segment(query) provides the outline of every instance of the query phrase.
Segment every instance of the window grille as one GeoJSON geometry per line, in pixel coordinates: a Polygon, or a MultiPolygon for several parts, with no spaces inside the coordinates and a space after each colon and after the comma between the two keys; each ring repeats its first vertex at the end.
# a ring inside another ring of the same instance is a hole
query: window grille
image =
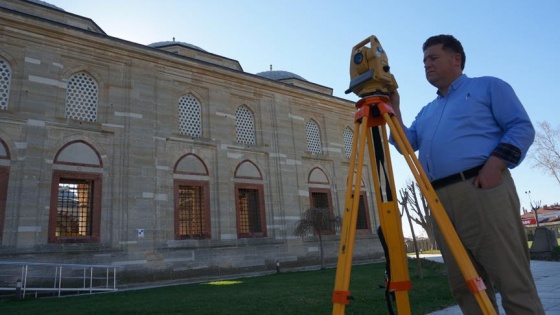
{"type": "Polygon", "coordinates": [[[319,130],[319,129],[316,123],[312,121],[308,121],[306,124],[307,147],[308,152],[312,153],[313,154],[322,154],[321,141],[319,130]]]}
{"type": "Polygon", "coordinates": [[[262,235],[263,231],[262,226],[260,206],[259,195],[259,191],[256,189],[243,189],[238,189],[239,211],[239,234],[244,235],[262,235]]]}
{"type": "Polygon", "coordinates": [[[7,110],[8,108],[9,93],[10,89],[11,77],[11,69],[7,62],[4,59],[0,58],[0,110],[7,110]]]}
{"type": "Polygon", "coordinates": [[[179,103],[178,112],[179,110],[179,134],[189,135],[195,137],[201,137],[201,106],[198,100],[194,97],[190,95],[185,95],[180,98],[179,103]]]}
{"type": "Polygon", "coordinates": [[[244,106],[239,106],[236,111],[236,135],[238,143],[254,145],[256,143],[255,139],[255,135],[254,118],[252,113],[249,109],[244,106]]]}
{"type": "Polygon", "coordinates": [[[181,237],[192,238],[202,238],[207,234],[206,227],[206,216],[204,206],[204,194],[202,186],[185,186],[181,185],[179,188],[179,207],[178,211],[179,219],[179,234],[181,237]]]}
{"type": "Polygon", "coordinates": [[[93,122],[97,121],[98,95],[98,84],[92,77],[85,73],[81,72],[72,76],[69,81],[67,86],[66,107],[65,117],[80,120],[93,122]]]}
{"type": "Polygon", "coordinates": [[[329,209],[330,207],[328,199],[328,193],[320,192],[311,192],[312,202],[312,206],[315,208],[325,208],[329,209]]]}
{"type": "Polygon", "coordinates": [[[357,220],[356,229],[368,229],[367,214],[366,212],[365,201],[364,195],[360,195],[359,199],[359,203],[357,220]]]}
{"type": "MultiPolygon", "coordinates": [[[[312,191],[311,194],[311,203],[312,207],[316,208],[327,209],[330,218],[333,218],[329,201],[329,194],[326,192],[322,192],[312,191]]],[[[327,232],[327,234],[334,233],[335,233],[335,226],[334,221],[329,223],[329,228],[323,232],[327,232]]]]}
{"type": "Polygon", "coordinates": [[[66,178],[61,178],[59,182],[58,189],[57,222],[56,221],[55,237],[71,237],[92,236],[93,196],[93,180],[85,180],[66,178]]]}
{"type": "Polygon", "coordinates": [[[353,140],[353,131],[348,127],[346,127],[343,132],[344,149],[346,158],[350,158],[351,157],[351,153],[353,140]]]}

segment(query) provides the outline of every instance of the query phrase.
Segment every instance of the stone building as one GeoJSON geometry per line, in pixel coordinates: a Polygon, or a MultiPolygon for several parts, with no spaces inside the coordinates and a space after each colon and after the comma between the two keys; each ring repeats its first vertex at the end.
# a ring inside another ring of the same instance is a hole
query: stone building
{"type": "MultiPolygon", "coordinates": [[[[293,230],[303,211],[311,206],[328,208],[336,215],[341,215],[344,202],[353,126],[354,103],[334,96],[331,89],[286,71],[270,71],[254,74],[244,72],[239,62],[204,50],[191,44],[175,41],[141,45],[107,35],[95,22],[40,1],[0,0],[0,260],[40,262],[106,264],[118,266],[121,283],[240,273],[249,271],[273,269],[277,261],[284,267],[318,264],[319,248],[316,236],[294,237],[293,230]]],[[[382,250],[375,232],[378,222],[371,179],[365,171],[354,260],[382,257],[382,250]]],[[[325,239],[326,262],[336,262],[339,238],[335,231],[325,239]]]]}

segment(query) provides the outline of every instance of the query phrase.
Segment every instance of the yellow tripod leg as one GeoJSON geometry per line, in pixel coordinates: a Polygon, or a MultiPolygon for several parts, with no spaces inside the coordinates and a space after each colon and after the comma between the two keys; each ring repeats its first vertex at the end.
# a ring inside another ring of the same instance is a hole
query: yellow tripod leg
{"type": "Polygon", "coordinates": [[[395,294],[399,314],[410,314],[410,305],[408,297],[408,292],[410,285],[406,255],[399,212],[396,201],[396,195],[394,183],[390,160],[388,155],[389,151],[385,128],[377,128],[383,130],[382,136],[377,134],[376,139],[380,152],[375,152],[372,131],[375,124],[370,122],[370,106],[360,108],[357,120],[356,118],[347,186],[336,277],[333,295],[333,314],[344,314],[345,308],[350,301],[350,295],[349,288],[357,217],[365,147],[367,141],[369,156],[371,160],[372,175],[381,225],[387,244],[391,249],[389,256],[391,273],[389,287],[395,294]],[[391,178],[383,181],[383,195],[381,187],[380,178],[391,178]],[[379,142],[384,143],[379,148],[379,142]],[[381,159],[386,156],[387,160],[381,159]],[[356,165],[356,155],[358,160],[356,165]]]}
{"type": "Polygon", "coordinates": [[[394,139],[397,143],[399,148],[411,170],[420,188],[422,193],[428,202],[431,213],[440,229],[446,243],[449,247],[471,292],[474,294],[476,299],[484,314],[497,314],[485,290],[486,288],[482,280],[478,275],[467,253],[442,205],[418,160],[399,123],[396,117],[384,112],[383,116],[391,131],[394,139]]]}
{"type": "Polygon", "coordinates": [[[352,258],[354,245],[356,224],[362,173],[361,170],[363,166],[364,152],[367,128],[358,121],[356,121],[354,127],[353,139],[348,177],[347,182],[346,195],[342,225],[341,231],[337,269],[334,290],[332,299],[333,303],[333,310],[332,314],[344,314],[346,305],[349,304],[351,298],[349,288],[352,263],[352,258]],[[358,153],[358,161],[356,167],[356,156],[358,153]],[[358,171],[354,172],[357,166],[358,171]]]}
{"type": "Polygon", "coordinates": [[[381,127],[373,127],[378,129],[381,133],[374,137],[369,132],[368,137],[370,151],[369,153],[372,160],[372,178],[374,178],[374,190],[375,190],[381,229],[388,248],[390,272],[390,280],[388,284],[388,289],[394,293],[395,297],[397,312],[402,315],[411,313],[408,292],[411,288],[405,244],[402,229],[401,217],[397,201],[393,174],[386,131],[382,125],[381,127]],[[372,143],[375,139],[376,143],[372,143]]]}

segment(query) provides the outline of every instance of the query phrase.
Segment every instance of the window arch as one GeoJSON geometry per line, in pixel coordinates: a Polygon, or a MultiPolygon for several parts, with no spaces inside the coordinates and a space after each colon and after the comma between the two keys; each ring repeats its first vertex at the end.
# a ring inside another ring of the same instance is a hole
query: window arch
{"type": "Polygon", "coordinates": [[[200,103],[197,98],[196,98],[190,94],[182,96],[179,100],[178,112],[179,114],[179,133],[181,134],[188,135],[194,137],[201,137],[201,107],[200,103]]]}
{"type": "Polygon", "coordinates": [[[174,167],[174,172],[179,173],[193,175],[203,175],[208,176],[208,169],[206,165],[200,157],[194,154],[190,153],[181,157],[176,163],[174,167]]]}
{"type": "Polygon", "coordinates": [[[238,143],[253,145],[257,144],[256,143],[255,136],[255,127],[254,118],[253,114],[250,109],[243,105],[244,106],[239,106],[236,110],[236,138],[238,143]]]}
{"type": "Polygon", "coordinates": [[[343,135],[344,151],[346,158],[350,158],[351,157],[351,153],[353,140],[353,132],[351,128],[350,127],[346,127],[343,131],[343,135]]]}
{"type": "Polygon", "coordinates": [[[240,178],[263,180],[262,174],[258,167],[252,162],[248,160],[241,162],[237,167],[235,173],[235,178],[240,178]]]}
{"type": "Polygon", "coordinates": [[[66,143],[55,155],[54,164],[67,164],[72,165],[85,166],[102,167],[102,161],[100,156],[98,152],[88,143],[81,140],[77,140],[66,143]]]}
{"type": "Polygon", "coordinates": [[[327,175],[326,174],[322,169],[318,167],[314,167],[309,173],[308,178],[308,183],[313,184],[323,184],[327,185],[329,184],[329,180],[327,175]]]}
{"type": "Polygon", "coordinates": [[[98,84],[94,78],[84,72],[80,72],[71,76],[68,82],[67,89],[66,100],[65,117],[73,119],[93,122],[97,121],[98,97],[98,84]]]}
{"type": "Polygon", "coordinates": [[[12,71],[10,66],[7,61],[0,57],[0,110],[7,110],[8,108],[9,94],[11,81],[12,71]]]}
{"type": "Polygon", "coordinates": [[[322,150],[320,132],[318,125],[312,120],[311,120],[307,122],[305,127],[306,131],[307,147],[307,151],[313,154],[322,154],[322,150]]]}
{"type": "Polygon", "coordinates": [[[102,197],[102,176],[103,172],[100,154],[89,144],[84,141],[79,140],[66,143],[55,155],[51,189],[49,225],[49,243],[68,243],[99,242],[100,238],[101,205],[102,197]],[[83,167],[87,167],[88,171],[83,171],[83,167]]]}

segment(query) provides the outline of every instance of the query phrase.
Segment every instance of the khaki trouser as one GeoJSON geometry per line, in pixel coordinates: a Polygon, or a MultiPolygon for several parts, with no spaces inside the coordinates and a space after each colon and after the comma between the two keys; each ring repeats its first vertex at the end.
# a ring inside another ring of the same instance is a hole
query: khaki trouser
{"type": "MultiPolygon", "coordinates": [[[[519,213],[520,205],[514,182],[509,171],[505,170],[503,174],[503,182],[497,187],[486,189],[474,188],[472,179],[439,188],[436,192],[467,251],[479,275],[485,282],[488,296],[498,310],[493,287],[500,293],[503,307],[507,314],[545,314],[536,289],[530,269],[530,256],[526,237],[519,213]]],[[[481,310],[474,296],[468,289],[465,281],[449,249],[445,243],[435,223],[434,225],[436,239],[447,267],[451,291],[464,314],[473,315],[481,314],[481,310]]]]}

